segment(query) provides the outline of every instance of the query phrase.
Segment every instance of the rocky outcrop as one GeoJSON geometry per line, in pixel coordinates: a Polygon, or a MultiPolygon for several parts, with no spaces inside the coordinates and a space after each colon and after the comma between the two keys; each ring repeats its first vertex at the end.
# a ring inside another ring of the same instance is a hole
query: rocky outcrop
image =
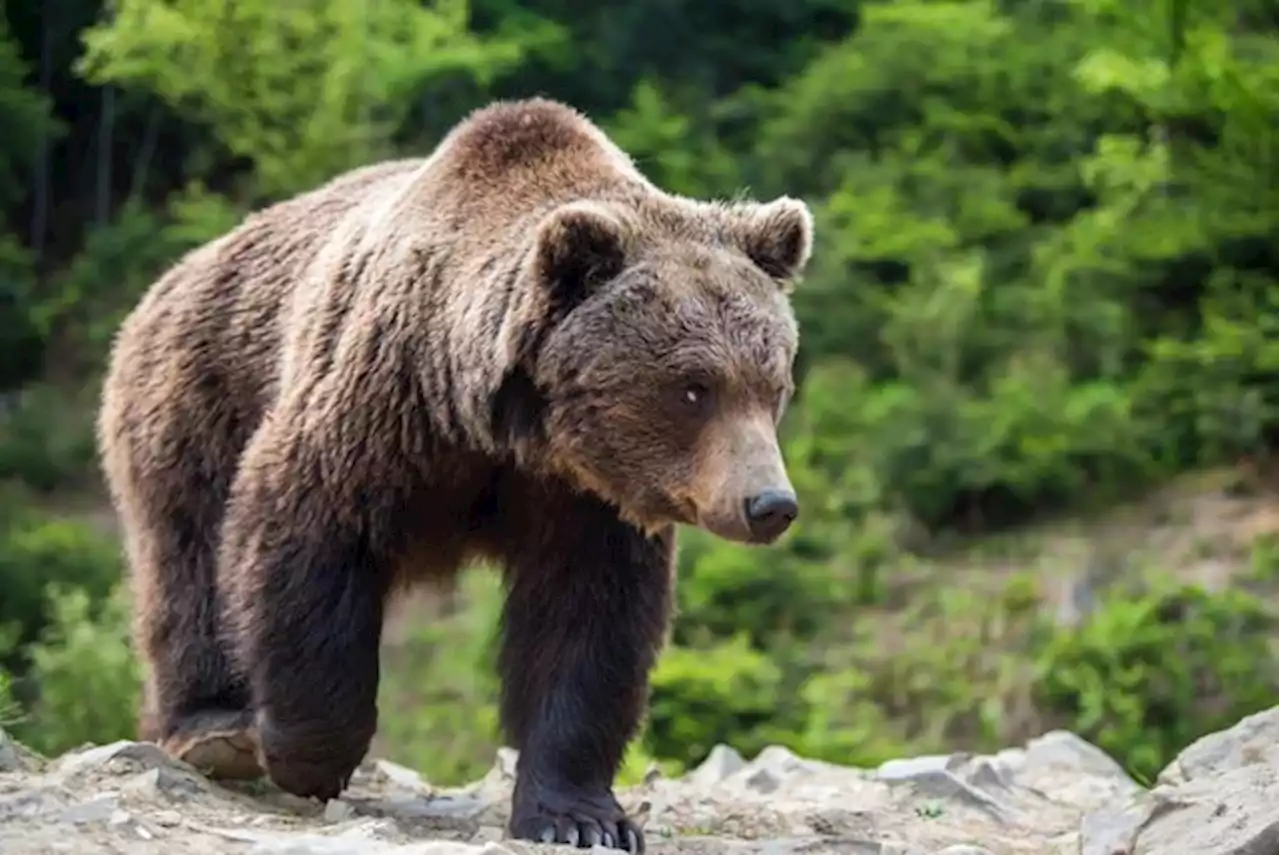
{"type": "MultiPolygon", "coordinates": [[[[1020,747],[988,756],[953,754],[891,761],[874,770],[852,769],[804,759],[775,746],[748,762],[728,748],[719,746],[702,766],[677,781],[656,776],[619,796],[643,823],[653,855],[836,853],[854,855],[1276,855],[1278,710],[1272,708],[1190,745],[1161,775],[1150,791],[1139,786],[1104,752],[1068,732],[1051,732],[1020,747]]],[[[463,789],[435,789],[410,770],[379,759],[363,765],[344,797],[323,805],[290,797],[265,785],[221,787],[147,743],[117,742],[43,761],[0,734],[0,852],[10,855],[95,853],[221,855],[458,855],[554,854],[565,850],[504,840],[502,832],[515,755],[503,750],[487,777],[463,789]]]]}

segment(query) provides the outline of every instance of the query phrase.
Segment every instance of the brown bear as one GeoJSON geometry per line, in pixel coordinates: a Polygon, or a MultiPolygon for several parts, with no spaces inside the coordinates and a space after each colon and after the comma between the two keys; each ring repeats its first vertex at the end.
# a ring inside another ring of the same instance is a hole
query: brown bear
{"type": "Polygon", "coordinates": [[[516,838],[640,851],[644,839],[610,789],[625,748],[638,727],[672,604],[674,526],[695,525],[737,542],[773,543],[798,513],[775,431],[790,396],[798,333],[788,294],[811,254],[813,221],[802,201],[707,203],[661,192],[586,116],[541,98],[488,105],[454,127],[431,155],[358,169],[246,218],[235,230],[189,253],[151,287],[117,332],[97,424],[105,477],[121,520],[135,597],[135,635],[147,678],[139,735],[223,778],[265,775],[291,793],[328,799],[342,792],[375,734],[381,629],[389,595],[411,582],[443,578],[477,559],[503,567],[506,590],[500,657],[502,725],[519,758],[509,831],[516,838]]]}

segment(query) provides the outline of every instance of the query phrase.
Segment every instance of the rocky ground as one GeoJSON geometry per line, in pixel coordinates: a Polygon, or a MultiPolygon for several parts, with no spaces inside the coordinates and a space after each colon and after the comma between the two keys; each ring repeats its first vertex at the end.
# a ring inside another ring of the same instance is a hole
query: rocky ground
{"type": "MultiPolygon", "coordinates": [[[[652,855],[836,853],[854,855],[1273,855],[1278,852],[1278,709],[1272,708],[1188,746],[1148,791],[1134,782],[1101,750],[1066,732],[1054,732],[992,756],[946,755],[892,761],[874,770],[849,769],[802,759],[781,748],[768,748],[749,763],[722,746],[696,771],[678,781],[655,777],[619,796],[644,826],[652,855]]],[[[290,797],[263,784],[233,788],[213,784],[191,768],[170,760],[151,744],[124,742],[77,751],[48,762],[34,756],[0,733],[0,854],[57,853],[327,855],[552,855],[565,849],[504,841],[502,831],[514,757],[502,751],[488,776],[465,789],[435,790],[411,771],[384,761],[368,762],[343,798],[323,805],[290,797]]]]}

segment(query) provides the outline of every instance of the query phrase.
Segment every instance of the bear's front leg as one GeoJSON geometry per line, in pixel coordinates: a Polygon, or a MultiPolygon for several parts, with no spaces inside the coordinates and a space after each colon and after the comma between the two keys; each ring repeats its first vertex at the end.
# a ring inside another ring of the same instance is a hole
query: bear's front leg
{"type": "Polygon", "coordinates": [[[247,449],[233,489],[219,563],[219,576],[227,595],[226,620],[238,661],[250,684],[260,758],[269,777],[282,789],[303,797],[336,798],[366,753],[376,729],[380,639],[389,568],[384,533],[399,529],[391,477],[384,481],[372,465],[378,451],[337,455],[333,440],[298,429],[286,431],[284,419],[265,425],[247,449]],[[365,471],[341,466],[343,460],[354,462],[365,471]]]}
{"type": "Polygon", "coordinates": [[[674,534],[670,531],[651,539],[621,520],[605,505],[579,495],[544,504],[535,511],[542,520],[509,561],[509,591],[504,613],[500,668],[503,680],[502,717],[508,735],[520,753],[509,831],[516,838],[586,847],[596,844],[637,852],[644,850],[643,834],[625,815],[611,789],[628,741],[634,736],[648,698],[648,675],[664,639],[670,607],[674,534]]]}

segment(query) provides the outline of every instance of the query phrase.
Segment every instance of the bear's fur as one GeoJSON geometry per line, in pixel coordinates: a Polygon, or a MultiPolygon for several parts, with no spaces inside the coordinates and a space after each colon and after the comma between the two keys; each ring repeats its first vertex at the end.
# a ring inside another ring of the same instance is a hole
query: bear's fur
{"type": "Polygon", "coordinates": [[[293,794],[329,798],[342,791],[374,735],[383,607],[395,589],[485,558],[503,567],[508,593],[502,621],[502,724],[521,757],[509,828],[515,837],[639,850],[644,840],[613,799],[611,783],[641,714],[671,608],[675,523],[695,524],[737,541],[770,543],[797,512],[775,429],[789,396],[798,335],[787,293],[811,254],[812,222],[803,202],[704,203],[659,191],[585,116],[550,100],[495,103],[470,115],[445,137],[431,156],[361,168],[249,217],[237,229],[188,254],[156,282],[121,326],[113,348],[97,427],[105,476],[122,522],[135,597],[135,635],[147,678],[139,735],[225,778],[265,774],[293,794]]]}

